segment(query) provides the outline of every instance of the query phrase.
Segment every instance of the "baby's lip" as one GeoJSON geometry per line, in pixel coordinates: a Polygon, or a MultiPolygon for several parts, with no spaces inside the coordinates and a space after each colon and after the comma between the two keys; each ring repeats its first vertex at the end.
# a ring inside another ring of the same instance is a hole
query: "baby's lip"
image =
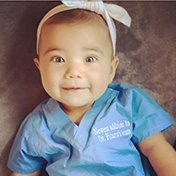
{"type": "Polygon", "coordinates": [[[63,87],[64,90],[82,90],[87,89],[87,87],[63,87]]]}

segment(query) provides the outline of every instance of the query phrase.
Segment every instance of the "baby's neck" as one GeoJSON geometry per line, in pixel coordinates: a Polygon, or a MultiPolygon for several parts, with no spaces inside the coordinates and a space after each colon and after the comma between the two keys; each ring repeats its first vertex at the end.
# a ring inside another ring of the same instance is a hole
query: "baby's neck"
{"type": "Polygon", "coordinates": [[[84,115],[92,106],[92,104],[89,105],[81,107],[70,107],[62,106],[62,108],[64,111],[69,117],[76,125],[79,125],[84,115]]]}

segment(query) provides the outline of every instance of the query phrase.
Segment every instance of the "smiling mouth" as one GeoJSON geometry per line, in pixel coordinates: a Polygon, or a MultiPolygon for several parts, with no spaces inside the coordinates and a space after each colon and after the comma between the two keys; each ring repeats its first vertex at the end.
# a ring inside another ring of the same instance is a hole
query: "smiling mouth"
{"type": "Polygon", "coordinates": [[[87,88],[81,87],[67,87],[63,88],[64,90],[69,91],[76,91],[85,90],[87,88]]]}

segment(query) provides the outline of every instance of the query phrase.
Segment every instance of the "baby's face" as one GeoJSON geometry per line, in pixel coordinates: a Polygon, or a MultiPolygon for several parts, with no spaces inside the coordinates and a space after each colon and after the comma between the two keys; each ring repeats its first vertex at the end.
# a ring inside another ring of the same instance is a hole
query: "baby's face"
{"type": "Polygon", "coordinates": [[[105,91],[108,85],[112,80],[114,76],[117,65],[117,59],[112,59],[112,48],[110,39],[108,33],[107,28],[101,24],[102,25],[98,24],[93,21],[86,22],[76,23],[70,24],[57,24],[45,25],[42,30],[39,51],[40,55],[39,59],[34,59],[34,60],[40,71],[41,75],[42,83],[47,93],[53,98],[62,103],[62,105],[68,108],[72,108],[81,107],[92,105],[94,101],[100,97],[105,91]]]}

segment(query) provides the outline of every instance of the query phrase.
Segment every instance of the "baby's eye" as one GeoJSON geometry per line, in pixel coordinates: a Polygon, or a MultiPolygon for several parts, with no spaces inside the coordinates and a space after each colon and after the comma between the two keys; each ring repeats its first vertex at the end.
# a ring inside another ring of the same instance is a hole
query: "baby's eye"
{"type": "Polygon", "coordinates": [[[62,63],[66,61],[61,57],[54,57],[53,56],[52,61],[60,63],[62,63]]]}
{"type": "Polygon", "coordinates": [[[97,59],[94,57],[88,57],[87,59],[86,57],[86,62],[95,62],[97,59]]]}

